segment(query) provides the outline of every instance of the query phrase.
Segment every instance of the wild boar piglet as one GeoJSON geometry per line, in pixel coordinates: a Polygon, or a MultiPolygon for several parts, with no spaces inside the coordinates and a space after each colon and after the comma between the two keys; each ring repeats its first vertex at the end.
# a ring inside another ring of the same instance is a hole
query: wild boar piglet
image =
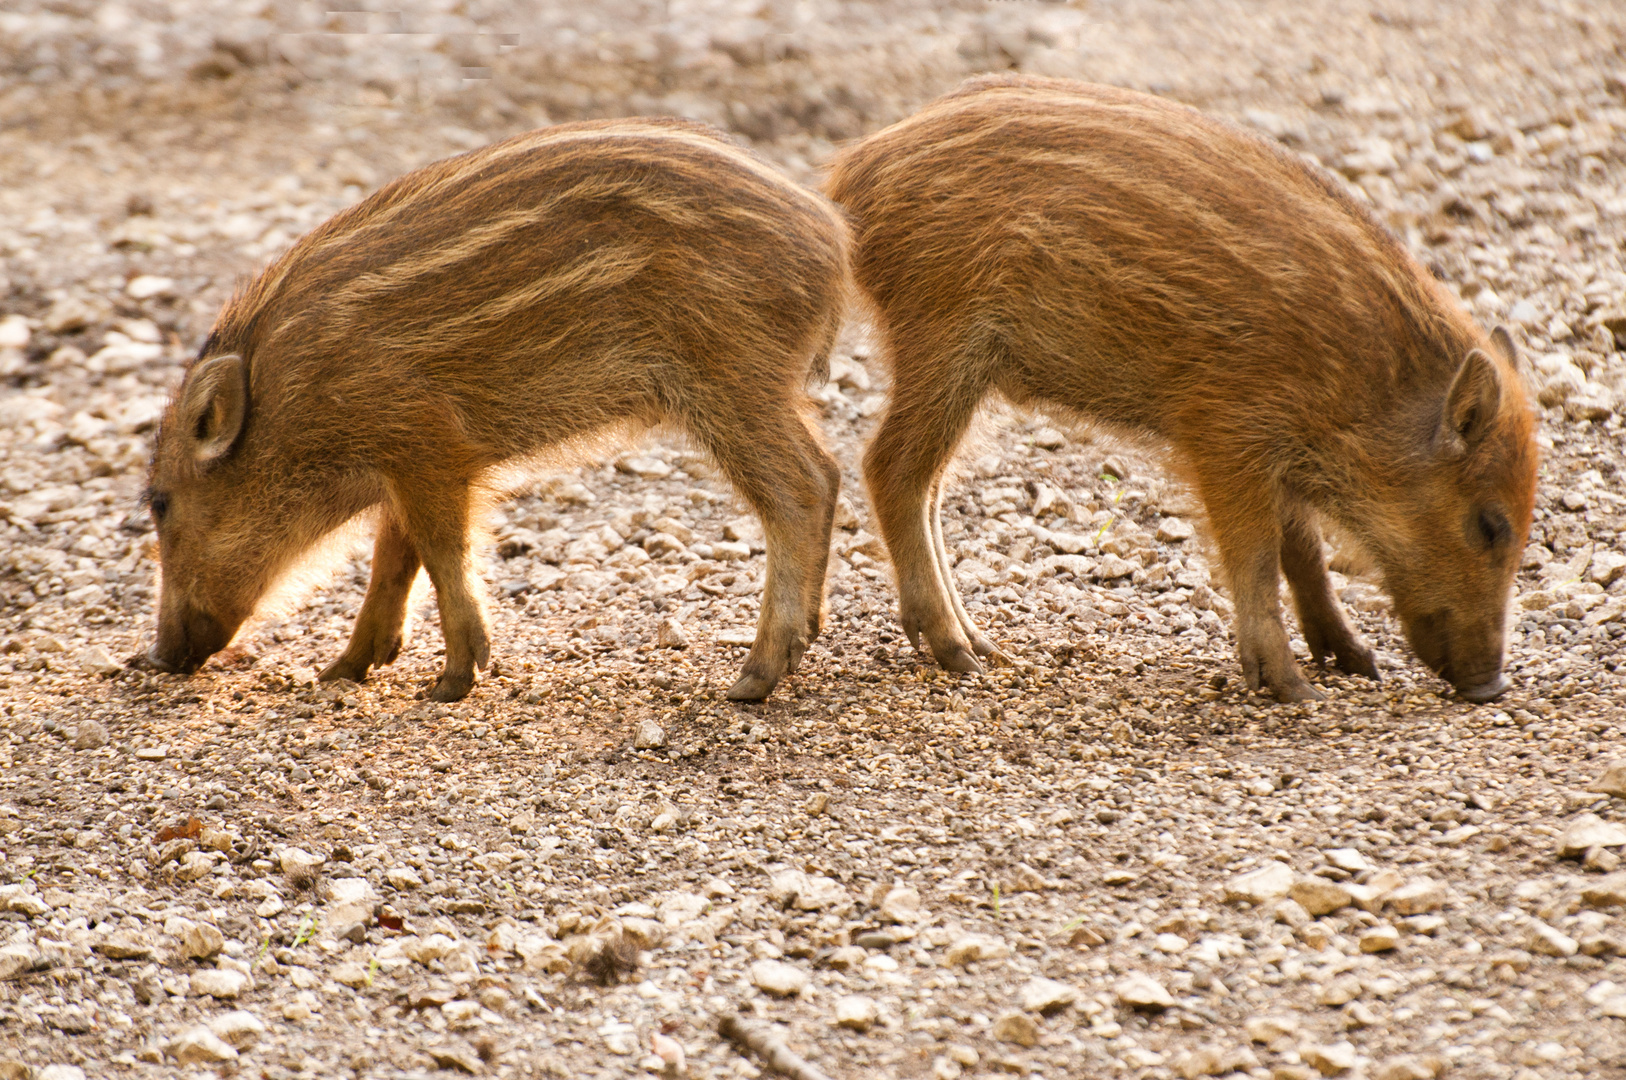
{"type": "Polygon", "coordinates": [[[1504,631],[1510,588],[1531,523],[1537,464],[1532,411],[1511,340],[1501,329],[1487,335],[1403,247],[1330,177],[1271,142],[1181,105],[1135,92],[1058,80],[996,75],[980,79],[839,154],[825,188],[853,220],[855,280],[871,306],[894,382],[886,415],[865,456],[865,480],[896,569],[904,630],[950,670],[975,671],[996,646],[975,629],[958,597],[938,518],[945,470],[979,406],[989,394],[1168,450],[1171,463],[1201,497],[1234,600],[1237,647],[1247,683],[1291,702],[1319,697],[1296,662],[1279,608],[1279,577],[1286,575],[1311,657],[1376,679],[1377,660],[1336,601],[1324,562],[1321,523],[1333,522],[1369,552],[1416,654],[1470,701],[1487,701],[1504,691],[1504,631]]]}
{"type": "Polygon", "coordinates": [[[821,626],[824,575],[840,472],[806,417],[808,380],[823,377],[846,297],[847,235],[839,212],[710,128],[682,121],[626,120],[552,126],[433,164],[396,180],[309,233],[227,304],[161,422],[147,495],[158,530],[162,576],[154,666],[189,673],[229,643],[272,584],[325,535],[370,509],[378,515],[371,581],[349,645],[321,677],[359,680],[400,652],[409,591],[421,566],[434,584],[446,647],[444,668],[430,695],[439,702],[462,698],[490,657],[487,630],[471,560],[471,522],[504,475],[569,446],[628,429],[670,424],[708,454],[765,525],[768,566],[755,642],[730,698],[761,699],[793,667],[821,626]]]}

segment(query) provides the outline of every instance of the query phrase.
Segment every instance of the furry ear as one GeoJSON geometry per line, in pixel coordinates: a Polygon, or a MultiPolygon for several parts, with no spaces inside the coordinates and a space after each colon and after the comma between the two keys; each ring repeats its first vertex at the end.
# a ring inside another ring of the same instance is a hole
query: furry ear
{"type": "Polygon", "coordinates": [[[1481,350],[1473,349],[1468,354],[1455,376],[1446,397],[1441,422],[1441,443],[1454,453],[1464,452],[1482,439],[1500,407],[1502,395],[1502,377],[1495,362],[1481,350]]]}
{"type": "Polygon", "coordinates": [[[178,414],[183,428],[183,437],[189,442],[193,459],[201,465],[210,465],[227,455],[235,444],[245,423],[248,400],[247,367],[241,356],[231,354],[212,358],[197,365],[190,374],[178,414]]]}
{"type": "Polygon", "coordinates": [[[1506,362],[1509,366],[1517,368],[1521,363],[1519,352],[1507,328],[1503,325],[1498,325],[1490,332],[1490,341],[1498,356],[1506,362]]]}

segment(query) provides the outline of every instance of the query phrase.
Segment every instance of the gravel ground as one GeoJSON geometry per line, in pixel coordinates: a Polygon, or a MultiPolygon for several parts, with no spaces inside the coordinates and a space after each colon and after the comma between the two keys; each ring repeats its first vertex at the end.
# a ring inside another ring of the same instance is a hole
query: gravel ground
{"type": "Polygon", "coordinates": [[[0,16],[0,822],[0,1078],[244,1073],[252,1076],[759,1076],[765,1064],[717,1035],[719,1017],[742,1015],[831,1077],[1545,1078],[1626,1076],[1626,764],[1618,765],[1626,655],[1621,418],[1626,399],[1626,11],[1610,0],[1384,2],[786,3],[421,4],[384,15],[281,2],[14,0],[0,16]],[[399,662],[363,684],[312,685],[345,641],[366,581],[366,550],[343,537],[318,573],[191,680],[127,669],[153,629],[153,532],[136,502],[157,414],[232,284],[328,215],[404,169],[530,126],[585,116],[674,111],[726,125],[808,181],[836,143],[887,124],[973,71],[1010,67],[1137,86],[1240,119],[1340,172],[1485,322],[1508,322],[1537,367],[1545,458],[1534,535],[1520,575],[1507,697],[1466,707],[1414,661],[1356,557],[1334,553],[1340,591],[1387,667],[1382,684],[1316,673],[1327,702],[1283,707],[1240,688],[1223,587],[1210,578],[1197,506],[1145,453],[1022,416],[992,415],[949,501],[945,530],[970,612],[1022,662],[979,677],[946,676],[901,639],[886,565],[853,470],[886,388],[857,327],[815,397],[847,480],[826,635],[765,705],[724,702],[754,624],[762,574],[760,531],[696,455],[658,439],[539,478],[496,513],[488,566],[496,669],[452,707],[419,699],[440,665],[433,603],[399,662]]]}

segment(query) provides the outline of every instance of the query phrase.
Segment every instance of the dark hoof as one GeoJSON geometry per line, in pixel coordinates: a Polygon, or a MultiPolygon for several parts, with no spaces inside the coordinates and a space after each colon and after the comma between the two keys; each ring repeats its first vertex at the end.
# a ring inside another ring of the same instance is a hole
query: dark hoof
{"type": "Polygon", "coordinates": [[[1274,689],[1274,696],[1279,703],[1298,703],[1325,700],[1325,695],[1306,681],[1301,679],[1296,683],[1288,684],[1278,689],[1274,689]]]}
{"type": "Polygon", "coordinates": [[[1337,653],[1335,666],[1341,671],[1347,674],[1364,676],[1375,681],[1382,681],[1375,654],[1371,649],[1367,648],[1356,652],[1337,653]]]}
{"type": "Polygon", "coordinates": [[[1477,704],[1487,703],[1499,697],[1510,688],[1511,683],[1504,673],[1497,672],[1494,676],[1480,683],[1468,686],[1460,686],[1456,688],[1457,694],[1465,700],[1477,704]]]}
{"type": "Polygon", "coordinates": [[[976,656],[981,657],[999,656],[1003,655],[998,645],[986,637],[980,634],[972,634],[971,639],[971,647],[976,656]]]}
{"type": "Polygon", "coordinates": [[[457,676],[443,674],[428,695],[428,700],[441,703],[449,703],[461,700],[471,691],[474,681],[472,673],[467,675],[457,676]]]}
{"type": "Polygon", "coordinates": [[[727,699],[733,701],[761,701],[770,695],[778,680],[752,674],[743,674],[727,693],[727,699]]]}
{"type": "Polygon", "coordinates": [[[358,683],[363,682],[367,674],[367,668],[342,658],[330,665],[319,674],[318,680],[322,682],[329,682],[339,680],[347,680],[358,683]]]}
{"type": "Polygon", "coordinates": [[[985,668],[967,645],[957,645],[951,649],[940,653],[933,649],[934,655],[940,667],[948,671],[965,674],[981,674],[985,668]]]}

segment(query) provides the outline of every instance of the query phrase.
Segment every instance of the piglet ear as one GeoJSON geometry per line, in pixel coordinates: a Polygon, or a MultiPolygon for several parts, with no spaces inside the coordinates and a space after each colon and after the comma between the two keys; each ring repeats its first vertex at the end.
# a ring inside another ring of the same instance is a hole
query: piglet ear
{"type": "Polygon", "coordinates": [[[1504,325],[1498,325],[1490,332],[1490,341],[1497,355],[1511,367],[1519,367],[1521,360],[1520,355],[1510,333],[1504,325]]]}
{"type": "Polygon", "coordinates": [[[1451,453],[1461,453],[1472,447],[1484,437],[1500,408],[1502,395],[1502,376],[1495,362],[1481,350],[1473,349],[1468,354],[1455,376],[1446,397],[1441,422],[1441,443],[1451,453]]]}
{"type": "Polygon", "coordinates": [[[189,443],[192,458],[201,465],[210,465],[227,455],[235,444],[244,426],[248,401],[247,368],[241,356],[233,354],[211,358],[196,365],[189,375],[178,414],[182,429],[182,437],[189,443]]]}

